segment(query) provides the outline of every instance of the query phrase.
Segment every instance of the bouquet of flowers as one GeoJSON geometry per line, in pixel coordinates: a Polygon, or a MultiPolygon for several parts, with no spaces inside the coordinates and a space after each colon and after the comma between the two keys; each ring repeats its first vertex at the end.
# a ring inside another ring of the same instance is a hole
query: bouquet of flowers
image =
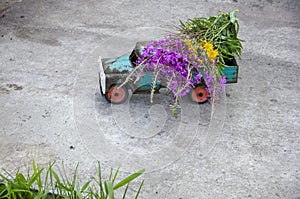
{"type": "Polygon", "coordinates": [[[178,33],[170,35],[161,40],[148,43],[141,53],[142,57],[137,60],[136,67],[130,75],[134,75],[138,79],[143,76],[144,72],[150,71],[154,71],[154,75],[151,94],[151,103],[155,90],[156,82],[165,82],[166,87],[171,91],[174,96],[174,103],[170,106],[176,116],[176,111],[179,107],[179,99],[187,94],[197,85],[205,85],[206,90],[209,94],[212,105],[218,99],[220,92],[225,89],[226,78],[222,73],[222,68],[224,67],[226,59],[231,59],[241,54],[242,45],[241,44],[242,40],[238,39],[237,35],[239,27],[236,16],[237,10],[226,14],[221,13],[217,16],[206,18],[199,18],[189,19],[186,23],[180,22],[180,27],[178,27],[178,33]]]}

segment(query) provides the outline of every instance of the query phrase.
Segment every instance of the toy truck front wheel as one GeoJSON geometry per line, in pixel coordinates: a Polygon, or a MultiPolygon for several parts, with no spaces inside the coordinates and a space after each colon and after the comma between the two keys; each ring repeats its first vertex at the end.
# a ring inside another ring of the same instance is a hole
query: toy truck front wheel
{"type": "Polygon", "coordinates": [[[119,87],[119,85],[111,85],[108,90],[105,94],[105,98],[109,103],[116,104],[120,104],[126,101],[127,100],[129,95],[128,90],[126,87],[119,87]]]}
{"type": "Polygon", "coordinates": [[[209,98],[209,93],[204,85],[198,85],[192,90],[191,95],[191,99],[195,102],[199,104],[202,104],[207,102],[209,98]]]}

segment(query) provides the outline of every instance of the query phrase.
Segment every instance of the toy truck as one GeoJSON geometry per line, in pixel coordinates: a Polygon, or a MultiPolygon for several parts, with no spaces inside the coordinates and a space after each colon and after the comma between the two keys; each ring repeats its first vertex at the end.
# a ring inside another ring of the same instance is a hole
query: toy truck
{"type": "MultiPolygon", "coordinates": [[[[146,46],[147,42],[138,42],[132,52],[122,56],[115,58],[99,58],[99,77],[100,91],[101,93],[109,103],[118,104],[122,103],[126,101],[129,95],[129,90],[133,90],[133,94],[137,93],[146,92],[150,92],[152,88],[152,84],[154,75],[153,72],[146,72],[139,80],[135,82],[136,79],[133,76],[124,86],[120,87],[120,86],[126,79],[130,73],[134,68],[138,59],[142,57],[141,53],[145,46],[146,46]]],[[[225,62],[225,66],[223,72],[226,78],[226,84],[231,83],[236,83],[238,78],[238,66],[235,59],[233,58],[229,61],[225,62]]],[[[194,85],[195,86],[190,93],[191,99],[198,103],[203,103],[207,102],[209,98],[209,94],[204,83],[200,84],[194,85]]],[[[159,89],[165,87],[162,83],[157,83],[156,87],[156,91],[159,91],[159,89]]]]}

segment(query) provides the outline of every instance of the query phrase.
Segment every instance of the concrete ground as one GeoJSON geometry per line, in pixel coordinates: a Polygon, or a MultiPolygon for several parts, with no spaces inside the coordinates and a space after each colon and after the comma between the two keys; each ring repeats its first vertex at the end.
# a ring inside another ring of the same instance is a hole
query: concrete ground
{"type": "Polygon", "coordinates": [[[121,166],[121,178],[139,169],[145,168],[145,185],[142,190],[141,198],[193,199],[216,198],[300,198],[300,133],[299,101],[300,95],[299,83],[300,67],[300,2],[296,0],[246,0],[150,1],[133,1],[129,0],[111,1],[23,0],[14,1],[2,0],[0,4],[0,144],[0,166],[12,172],[35,159],[39,164],[44,165],[53,160],[64,161],[70,173],[79,162],[82,181],[95,175],[97,159],[101,162],[105,173],[112,167],[121,166]],[[240,67],[238,84],[229,85],[212,118],[210,104],[198,106],[184,101],[179,119],[175,119],[167,108],[170,95],[166,92],[156,95],[153,104],[149,104],[149,95],[133,95],[129,102],[119,106],[110,106],[99,93],[97,79],[97,56],[118,56],[128,52],[133,48],[136,41],[159,37],[164,30],[172,30],[179,20],[185,20],[192,17],[216,15],[220,9],[225,12],[239,9],[240,37],[245,40],[242,59],[238,61],[240,67]]]}

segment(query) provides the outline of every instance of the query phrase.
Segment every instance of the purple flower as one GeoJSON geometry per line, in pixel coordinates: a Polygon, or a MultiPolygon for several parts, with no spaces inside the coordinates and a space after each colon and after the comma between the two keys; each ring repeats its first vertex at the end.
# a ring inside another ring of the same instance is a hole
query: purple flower
{"type": "Polygon", "coordinates": [[[157,81],[163,82],[167,82],[169,90],[173,93],[175,98],[182,97],[190,92],[190,88],[204,80],[209,93],[220,93],[220,91],[225,89],[226,77],[218,78],[214,70],[217,68],[209,63],[205,53],[198,52],[198,57],[193,53],[184,42],[186,38],[173,36],[165,39],[149,43],[142,51],[142,58],[138,59],[137,63],[145,62],[145,67],[137,71],[139,73],[146,71],[152,71],[157,77],[157,81]],[[204,76],[202,75],[205,70],[204,76]],[[203,60],[200,62],[197,60],[203,60]]]}
{"type": "Polygon", "coordinates": [[[224,91],[226,88],[226,77],[224,76],[222,76],[222,78],[218,80],[218,82],[221,86],[221,88],[220,89],[224,91]]]}

